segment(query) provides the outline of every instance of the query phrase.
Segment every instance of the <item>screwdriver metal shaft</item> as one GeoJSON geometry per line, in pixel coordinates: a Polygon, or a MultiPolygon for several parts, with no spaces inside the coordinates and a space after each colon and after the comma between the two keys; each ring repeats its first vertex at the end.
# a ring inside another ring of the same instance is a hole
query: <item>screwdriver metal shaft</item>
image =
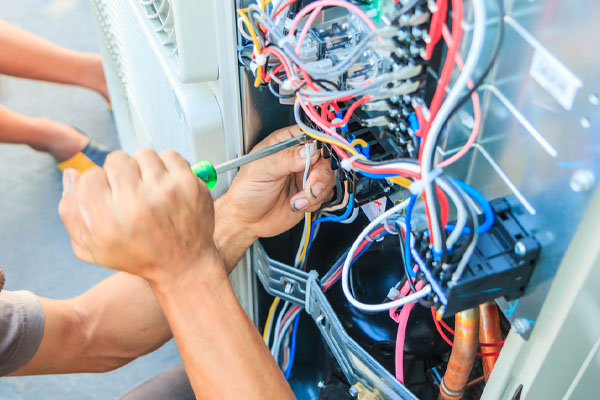
{"type": "Polygon", "coordinates": [[[214,188],[217,182],[218,175],[231,170],[236,169],[246,164],[269,156],[302,143],[305,143],[309,137],[304,134],[297,137],[292,138],[285,141],[248,154],[225,162],[216,166],[208,161],[199,161],[192,166],[192,170],[194,174],[205,182],[210,190],[214,188]]]}
{"type": "Polygon", "coordinates": [[[261,159],[307,141],[308,136],[304,134],[303,135],[296,137],[248,154],[225,162],[214,167],[215,168],[217,175],[221,174],[230,170],[239,168],[240,167],[251,162],[261,159]]]}

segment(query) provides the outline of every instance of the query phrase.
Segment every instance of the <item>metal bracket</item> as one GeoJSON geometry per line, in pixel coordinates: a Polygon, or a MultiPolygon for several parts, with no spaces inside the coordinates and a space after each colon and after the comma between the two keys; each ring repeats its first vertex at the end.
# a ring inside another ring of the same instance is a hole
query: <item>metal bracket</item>
{"type": "Polygon", "coordinates": [[[387,399],[418,400],[415,396],[355,341],[347,334],[335,312],[322,291],[315,271],[307,273],[271,259],[266,254],[261,245],[257,241],[253,248],[253,266],[266,291],[270,294],[304,307],[312,317],[347,379],[351,385],[360,384],[378,399],[387,399]]]}

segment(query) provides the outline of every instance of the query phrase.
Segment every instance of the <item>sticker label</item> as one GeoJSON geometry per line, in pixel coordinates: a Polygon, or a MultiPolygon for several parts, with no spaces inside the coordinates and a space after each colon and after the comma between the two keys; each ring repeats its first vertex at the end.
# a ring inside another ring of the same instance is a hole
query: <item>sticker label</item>
{"type": "Polygon", "coordinates": [[[379,216],[385,212],[387,203],[387,197],[383,197],[379,199],[367,204],[362,206],[361,208],[370,221],[372,221],[379,216]]]}
{"type": "Polygon", "coordinates": [[[529,72],[532,78],[550,94],[561,106],[567,110],[571,110],[578,90],[582,85],[582,81],[554,56],[546,50],[537,49],[534,54],[529,72]]]}

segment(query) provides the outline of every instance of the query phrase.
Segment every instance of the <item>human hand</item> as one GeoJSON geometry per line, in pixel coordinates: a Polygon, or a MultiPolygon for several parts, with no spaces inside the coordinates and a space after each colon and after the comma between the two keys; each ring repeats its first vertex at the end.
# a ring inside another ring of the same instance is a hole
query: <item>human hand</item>
{"type": "MultiPolygon", "coordinates": [[[[303,173],[306,161],[306,153],[304,145],[285,150],[242,167],[225,195],[217,201],[235,215],[232,221],[241,225],[256,238],[274,236],[290,229],[302,219],[304,213],[318,210],[322,204],[331,198],[334,184],[334,176],[330,166],[330,161],[322,158],[313,142],[310,146],[312,156],[310,161],[311,169],[303,191],[302,187],[303,173]]],[[[300,135],[302,131],[296,125],[275,131],[252,149],[255,151],[300,135]]]]}
{"type": "Polygon", "coordinates": [[[107,158],[103,168],[93,168],[80,175],[75,170],[67,170],[63,177],[64,193],[59,205],[59,213],[70,235],[74,252],[82,260],[134,274],[146,279],[151,283],[184,273],[186,268],[199,263],[218,266],[223,264],[213,241],[214,219],[213,203],[208,188],[191,172],[189,163],[174,151],[165,151],[160,158],[153,150],[144,149],[137,152],[134,158],[121,151],[111,153],[107,158]]]}

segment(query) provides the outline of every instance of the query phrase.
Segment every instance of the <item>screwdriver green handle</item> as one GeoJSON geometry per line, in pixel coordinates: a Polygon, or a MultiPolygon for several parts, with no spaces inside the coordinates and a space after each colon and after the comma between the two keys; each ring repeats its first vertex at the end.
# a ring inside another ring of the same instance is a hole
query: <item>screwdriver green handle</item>
{"type": "Polygon", "coordinates": [[[206,184],[209,189],[213,189],[216,185],[217,181],[217,173],[215,168],[211,162],[204,160],[205,161],[200,161],[196,163],[192,166],[192,172],[206,184]]]}
{"type": "Polygon", "coordinates": [[[216,185],[218,175],[227,171],[238,168],[250,162],[258,160],[302,143],[305,143],[308,138],[306,135],[301,135],[276,144],[223,163],[215,167],[211,162],[205,160],[197,162],[191,168],[193,173],[205,183],[209,189],[213,189],[216,185]]]}

